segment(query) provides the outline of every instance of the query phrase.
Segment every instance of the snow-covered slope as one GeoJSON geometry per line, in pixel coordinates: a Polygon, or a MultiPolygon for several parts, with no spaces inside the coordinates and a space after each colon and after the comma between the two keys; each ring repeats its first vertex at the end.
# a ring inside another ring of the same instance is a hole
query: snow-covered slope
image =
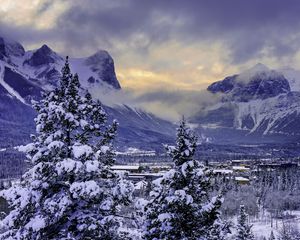
{"type": "Polygon", "coordinates": [[[300,129],[298,120],[300,116],[300,94],[298,91],[297,93],[281,94],[281,95],[263,100],[255,100],[244,103],[237,104],[237,110],[235,120],[235,127],[238,129],[249,130],[251,134],[256,131],[260,131],[264,135],[276,133],[281,134],[291,135],[300,134],[300,129]]]}
{"type": "Polygon", "coordinates": [[[206,111],[201,111],[191,118],[191,121],[200,124],[202,131],[210,132],[214,135],[216,142],[218,139],[217,130],[222,137],[218,138],[223,140],[227,138],[234,141],[245,142],[254,138],[258,141],[279,141],[300,140],[300,96],[299,79],[296,71],[278,71],[272,70],[261,64],[259,64],[242,73],[227,77],[223,80],[211,84],[207,89],[213,94],[220,94],[222,97],[219,103],[206,109],[206,111]]]}

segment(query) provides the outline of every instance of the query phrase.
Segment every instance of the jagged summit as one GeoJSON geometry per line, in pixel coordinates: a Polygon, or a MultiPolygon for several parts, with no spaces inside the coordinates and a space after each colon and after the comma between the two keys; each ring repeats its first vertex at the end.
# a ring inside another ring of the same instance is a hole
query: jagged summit
{"type": "Polygon", "coordinates": [[[47,45],[43,44],[42,47],[34,51],[33,52],[30,58],[24,61],[24,64],[27,64],[34,67],[38,67],[42,65],[45,65],[58,62],[63,60],[63,58],[61,57],[50,48],[47,45]]]}
{"type": "Polygon", "coordinates": [[[270,71],[270,68],[265,65],[261,63],[258,63],[256,64],[252,67],[247,70],[247,71],[255,73],[253,72],[256,72],[270,71]]]}
{"type": "Polygon", "coordinates": [[[44,44],[36,51],[40,51],[46,54],[51,54],[55,52],[48,46],[49,45],[44,44]]]}
{"type": "Polygon", "coordinates": [[[97,59],[99,60],[105,58],[111,58],[110,54],[105,50],[101,49],[98,50],[93,54],[86,59],[97,59]]]}
{"type": "Polygon", "coordinates": [[[103,50],[98,50],[96,53],[87,58],[84,62],[87,66],[89,66],[94,73],[96,73],[99,78],[106,83],[112,86],[116,89],[120,89],[121,87],[116,77],[113,58],[111,56],[107,51],[103,50]]]}
{"type": "MultiPolygon", "coordinates": [[[[57,86],[57,83],[60,77],[60,72],[64,62],[64,58],[49,47],[48,45],[44,44],[39,48],[34,50],[26,51],[20,43],[0,36],[0,61],[2,60],[4,64],[12,68],[12,70],[23,77],[24,77],[25,81],[29,81],[45,90],[50,90],[57,86]]],[[[110,55],[106,50],[99,50],[91,56],[84,58],[74,58],[70,57],[70,62],[72,71],[78,73],[83,87],[88,88],[98,89],[104,92],[110,91],[112,89],[122,89],[116,76],[113,58],[110,55]]]]}
{"type": "Polygon", "coordinates": [[[266,79],[274,79],[278,78],[279,75],[283,75],[282,74],[275,70],[271,69],[265,65],[261,63],[258,63],[252,67],[240,73],[237,79],[239,81],[247,83],[254,79],[259,79],[257,78],[266,79]]]}
{"type": "Polygon", "coordinates": [[[97,68],[103,67],[103,64],[112,64],[114,63],[112,58],[109,53],[105,50],[98,50],[97,52],[86,58],[85,63],[87,65],[95,67],[93,68],[99,67],[97,68]]]}

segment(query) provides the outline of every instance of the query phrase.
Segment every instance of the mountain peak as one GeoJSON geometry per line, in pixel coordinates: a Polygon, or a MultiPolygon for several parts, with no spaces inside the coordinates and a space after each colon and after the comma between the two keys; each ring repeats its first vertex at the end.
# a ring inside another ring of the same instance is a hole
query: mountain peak
{"type": "Polygon", "coordinates": [[[207,90],[213,93],[225,93],[226,97],[225,99],[230,101],[247,102],[251,100],[258,99],[264,99],[274,97],[280,94],[290,92],[291,90],[288,80],[284,76],[284,75],[274,70],[271,70],[262,64],[257,64],[255,66],[240,74],[227,77],[224,80],[216,82],[210,85],[207,90]]]}
{"type": "Polygon", "coordinates": [[[52,50],[48,45],[44,44],[40,47],[42,48],[40,48],[36,51],[42,51],[46,53],[49,53],[54,52],[52,50]]]}
{"type": "Polygon", "coordinates": [[[34,51],[34,53],[40,52],[38,53],[46,55],[58,56],[58,54],[51,49],[48,45],[44,44],[39,48],[34,51]]]}
{"type": "Polygon", "coordinates": [[[259,80],[257,79],[264,80],[271,80],[282,79],[285,77],[281,73],[275,70],[273,70],[269,68],[265,65],[261,63],[258,63],[252,67],[240,73],[236,79],[236,80],[242,84],[248,84],[254,80],[259,80]]]}
{"type": "Polygon", "coordinates": [[[63,60],[62,58],[49,47],[45,44],[38,49],[34,51],[31,57],[24,62],[24,64],[28,64],[28,65],[37,67],[40,66],[53,63],[56,63],[63,60]]]}
{"type": "Polygon", "coordinates": [[[105,56],[110,57],[110,55],[106,50],[100,49],[98,50],[97,50],[95,54],[92,55],[101,56],[105,56]]]}
{"type": "Polygon", "coordinates": [[[107,51],[103,50],[98,50],[97,52],[89,57],[85,60],[85,65],[89,66],[94,73],[96,73],[101,80],[112,86],[116,89],[120,89],[121,87],[116,77],[113,58],[111,56],[107,51]]]}
{"type": "Polygon", "coordinates": [[[109,53],[105,50],[98,50],[98,51],[87,58],[85,62],[86,62],[87,65],[94,65],[101,64],[105,61],[108,61],[113,63],[113,60],[109,53]]]}
{"type": "Polygon", "coordinates": [[[247,70],[250,71],[254,71],[258,72],[269,71],[271,70],[265,65],[261,63],[258,63],[256,64],[252,67],[247,70]]]}
{"type": "Polygon", "coordinates": [[[268,75],[272,73],[272,74],[276,73],[265,65],[261,63],[258,63],[252,67],[247,69],[239,74],[238,80],[245,82],[247,82],[251,81],[252,78],[257,76],[258,75],[263,75],[267,74],[268,75]]]}

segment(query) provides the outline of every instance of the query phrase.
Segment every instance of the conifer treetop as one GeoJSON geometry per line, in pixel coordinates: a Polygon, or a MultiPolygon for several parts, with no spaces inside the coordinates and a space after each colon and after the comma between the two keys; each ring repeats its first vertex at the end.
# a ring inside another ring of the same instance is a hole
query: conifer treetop
{"type": "Polygon", "coordinates": [[[195,152],[197,145],[197,138],[194,133],[189,127],[186,122],[186,121],[183,117],[177,129],[176,138],[176,145],[174,146],[166,146],[167,151],[170,156],[174,161],[175,166],[180,166],[184,163],[193,159],[193,156],[195,152]]]}
{"type": "Polygon", "coordinates": [[[251,229],[252,227],[253,226],[248,223],[248,215],[247,213],[244,205],[240,205],[237,228],[236,240],[254,240],[254,236],[251,229]]]}
{"type": "Polygon", "coordinates": [[[160,178],[154,181],[153,191],[150,193],[151,199],[145,206],[145,215],[144,238],[148,240],[157,239],[186,239],[209,240],[216,239],[220,240],[224,239],[227,229],[226,223],[220,219],[220,213],[219,209],[223,200],[221,196],[210,197],[211,185],[209,173],[200,162],[193,158],[196,148],[197,142],[197,138],[187,125],[183,118],[177,130],[176,141],[176,145],[166,147],[174,163],[174,168],[167,172],[160,178]]]}

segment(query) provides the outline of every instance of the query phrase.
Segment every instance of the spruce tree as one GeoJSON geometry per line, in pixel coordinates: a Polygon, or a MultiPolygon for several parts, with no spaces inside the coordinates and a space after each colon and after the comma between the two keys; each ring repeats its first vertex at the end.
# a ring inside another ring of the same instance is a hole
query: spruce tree
{"type": "Polygon", "coordinates": [[[237,228],[236,240],[254,240],[254,236],[251,230],[251,228],[252,226],[248,224],[248,215],[246,212],[245,207],[246,206],[242,205],[240,207],[240,212],[239,212],[237,228]]]}
{"type": "Polygon", "coordinates": [[[143,239],[205,239],[223,239],[227,229],[227,225],[221,221],[219,209],[223,200],[220,196],[210,197],[211,183],[209,174],[202,164],[201,164],[193,158],[196,148],[197,142],[197,138],[187,125],[183,118],[177,131],[177,135],[176,146],[167,146],[167,151],[172,158],[174,163],[174,168],[166,173],[163,177],[154,181],[154,188],[151,194],[152,199],[146,204],[144,212],[145,222],[144,230],[143,239]]]}
{"type": "Polygon", "coordinates": [[[119,206],[129,203],[131,198],[132,185],[113,172],[110,168],[114,161],[113,141],[117,130],[117,122],[114,121],[111,125],[107,125],[107,116],[99,101],[94,101],[89,93],[82,89],[77,75],[72,76],[67,58],[62,71],[62,75],[59,87],[53,91],[46,94],[41,102],[33,104],[38,113],[36,120],[36,134],[33,138],[33,142],[21,148],[26,153],[31,166],[23,176],[19,184],[1,192],[1,196],[7,199],[11,207],[11,211],[1,223],[6,228],[0,239],[104,239],[118,239],[118,216],[119,206]]]}
{"type": "Polygon", "coordinates": [[[275,240],[275,237],[273,231],[271,231],[270,235],[269,240],[275,240]]]}

